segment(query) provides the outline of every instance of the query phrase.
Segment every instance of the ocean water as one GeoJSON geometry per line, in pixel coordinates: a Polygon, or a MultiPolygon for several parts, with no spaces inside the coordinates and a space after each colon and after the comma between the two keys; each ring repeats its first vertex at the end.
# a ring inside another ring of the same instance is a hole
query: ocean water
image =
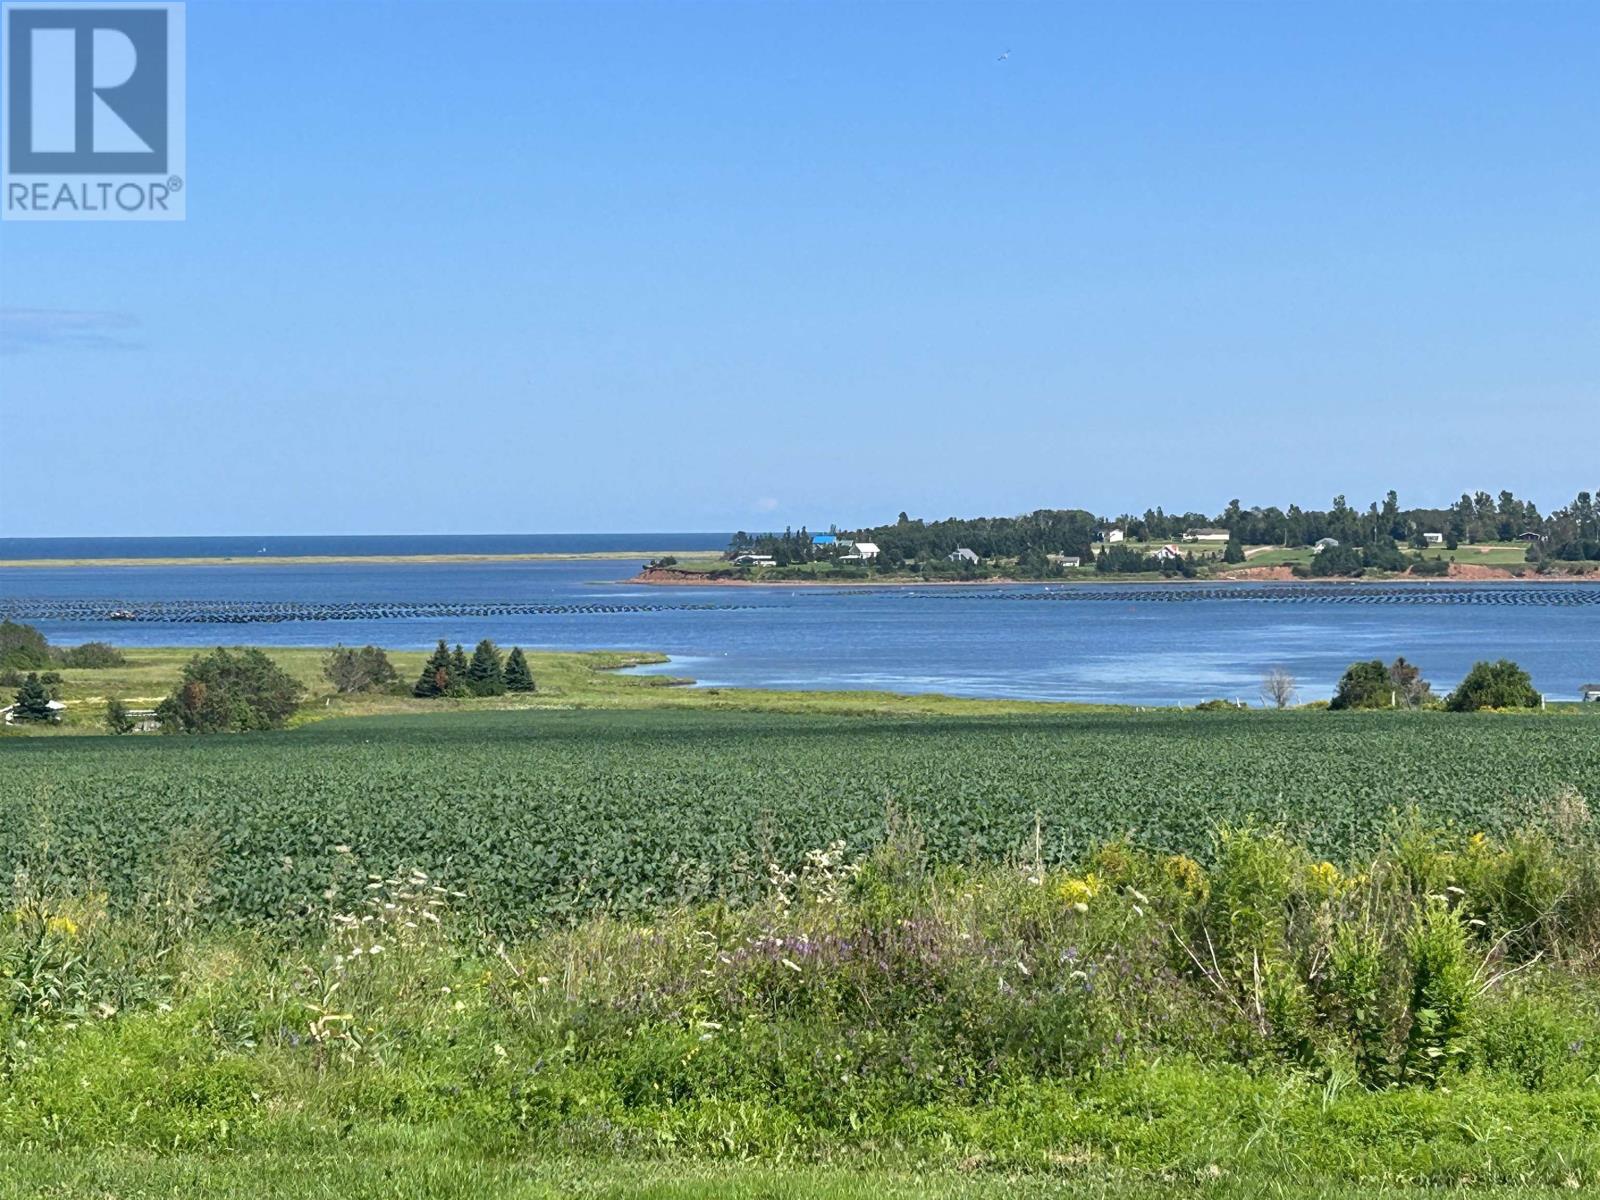
{"type": "MultiPolygon", "coordinates": [[[[1258,703],[1262,674],[1281,666],[1299,680],[1302,700],[1328,697],[1345,666],[1357,659],[1408,657],[1442,692],[1481,658],[1518,660],[1552,698],[1576,699],[1581,684],[1600,680],[1600,586],[1584,584],[1214,585],[1011,585],[996,587],[849,588],[641,586],[624,583],[643,559],[498,563],[48,567],[0,569],[0,615],[35,623],[56,643],[106,640],[125,645],[331,645],[336,642],[423,648],[442,638],[469,646],[483,637],[531,648],[660,650],[673,656],[671,665],[643,670],[694,676],[703,686],[864,689],[1161,705],[1220,697],[1258,703]],[[136,620],[110,620],[113,610],[132,611],[136,620]]],[[[691,548],[688,534],[662,534],[660,549],[691,548]]]]}
{"type": "Polygon", "coordinates": [[[732,534],[711,532],[684,533],[423,535],[292,535],[287,536],[0,538],[0,560],[99,558],[193,558],[273,556],[380,556],[466,554],[575,554],[635,551],[653,553],[675,550],[723,550],[732,534]]]}

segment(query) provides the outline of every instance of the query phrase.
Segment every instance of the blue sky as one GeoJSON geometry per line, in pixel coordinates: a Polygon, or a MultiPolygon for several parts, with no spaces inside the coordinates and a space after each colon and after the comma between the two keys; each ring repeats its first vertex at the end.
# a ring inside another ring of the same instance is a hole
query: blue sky
{"type": "Polygon", "coordinates": [[[258,3],[189,3],[187,222],[0,224],[0,534],[31,535],[708,529],[1016,512],[1038,507],[1219,509],[1228,501],[1324,504],[1338,491],[1362,503],[1395,485],[1410,504],[1508,486],[1550,508],[1600,483],[1600,94],[1593,77],[1600,4],[1188,4],[258,3]]]}

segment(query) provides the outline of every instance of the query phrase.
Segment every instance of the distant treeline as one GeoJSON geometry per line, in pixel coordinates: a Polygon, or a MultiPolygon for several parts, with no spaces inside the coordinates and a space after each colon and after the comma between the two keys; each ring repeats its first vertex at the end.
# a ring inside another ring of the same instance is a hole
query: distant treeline
{"type": "MultiPolygon", "coordinates": [[[[1099,516],[1082,509],[1043,509],[1019,516],[925,521],[900,513],[895,523],[853,530],[834,530],[844,539],[874,543],[879,551],[874,565],[891,569],[909,562],[943,558],[963,546],[986,558],[1026,559],[1048,555],[1079,556],[1087,565],[1108,529],[1118,529],[1131,542],[1180,542],[1191,529],[1226,529],[1232,544],[1306,546],[1331,537],[1343,546],[1384,552],[1402,545],[1425,546],[1425,534],[1436,533],[1449,545],[1526,539],[1530,562],[1548,558],[1570,561],[1600,559],[1600,510],[1592,493],[1581,491],[1571,503],[1547,515],[1511,492],[1466,494],[1447,508],[1402,508],[1394,490],[1362,509],[1351,506],[1341,494],[1327,510],[1244,506],[1234,499],[1221,514],[1169,514],[1157,506],[1139,515],[1099,516]]],[[[780,565],[831,558],[850,552],[847,547],[814,544],[812,533],[804,528],[776,533],[735,533],[729,553],[770,554],[780,565]]]]}

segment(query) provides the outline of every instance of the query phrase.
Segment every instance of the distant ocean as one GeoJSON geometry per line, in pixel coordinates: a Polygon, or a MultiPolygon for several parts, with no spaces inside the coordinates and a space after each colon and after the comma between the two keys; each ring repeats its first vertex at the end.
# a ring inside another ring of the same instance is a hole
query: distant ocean
{"type": "Polygon", "coordinates": [[[679,550],[724,550],[732,533],[708,532],[650,533],[409,535],[289,535],[281,536],[0,538],[0,559],[147,558],[151,559],[277,556],[348,556],[371,557],[421,555],[590,554],[612,552],[659,552],[679,550]]]}

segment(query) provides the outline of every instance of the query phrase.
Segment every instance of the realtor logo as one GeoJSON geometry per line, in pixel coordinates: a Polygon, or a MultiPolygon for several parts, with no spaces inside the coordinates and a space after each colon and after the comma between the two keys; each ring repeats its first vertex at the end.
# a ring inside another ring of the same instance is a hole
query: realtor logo
{"type": "Polygon", "coordinates": [[[1,215],[8,220],[182,219],[184,215],[184,4],[180,3],[70,4],[15,2],[3,4],[3,120],[0,124],[1,215]]]}

